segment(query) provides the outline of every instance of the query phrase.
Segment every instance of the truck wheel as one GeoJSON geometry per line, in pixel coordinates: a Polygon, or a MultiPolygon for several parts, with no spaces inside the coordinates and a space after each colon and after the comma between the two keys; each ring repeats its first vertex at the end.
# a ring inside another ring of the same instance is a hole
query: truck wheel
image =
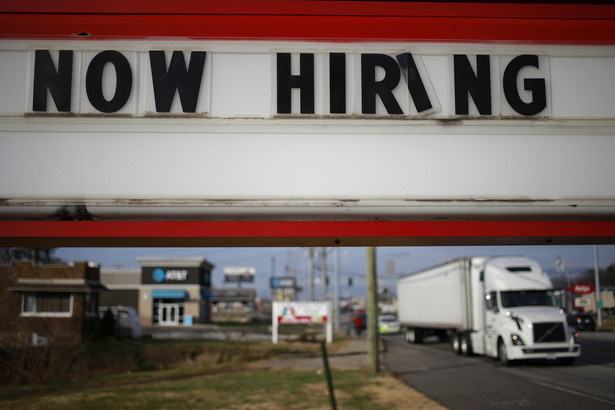
{"type": "Polygon", "coordinates": [[[472,356],[473,353],[471,344],[470,335],[466,333],[460,336],[460,353],[466,356],[472,356]]]}
{"type": "Polygon", "coordinates": [[[504,366],[508,366],[512,365],[512,361],[508,358],[506,350],[506,346],[502,340],[501,339],[498,343],[498,358],[500,361],[504,366]]]}
{"type": "Polygon", "coordinates": [[[423,342],[423,337],[422,330],[419,328],[407,328],[406,331],[406,341],[409,343],[419,344],[423,342]]]}
{"type": "Polygon", "coordinates": [[[414,329],[410,328],[407,328],[405,334],[405,338],[407,343],[415,343],[415,334],[414,329]]]}
{"type": "Polygon", "coordinates": [[[452,333],[450,337],[452,350],[457,354],[461,354],[461,350],[460,335],[457,333],[452,333]]]}

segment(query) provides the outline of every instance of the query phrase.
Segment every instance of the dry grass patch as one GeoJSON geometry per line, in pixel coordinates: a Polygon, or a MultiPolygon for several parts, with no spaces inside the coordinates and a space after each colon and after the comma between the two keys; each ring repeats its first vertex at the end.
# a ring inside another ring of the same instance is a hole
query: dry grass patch
{"type": "Polygon", "coordinates": [[[374,378],[372,383],[363,387],[361,390],[371,397],[372,400],[375,404],[384,408],[395,409],[405,409],[409,407],[410,403],[413,409],[422,409],[433,410],[445,408],[422,394],[409,387],[399,380],[389,375],[384,375],[374,378]]]}

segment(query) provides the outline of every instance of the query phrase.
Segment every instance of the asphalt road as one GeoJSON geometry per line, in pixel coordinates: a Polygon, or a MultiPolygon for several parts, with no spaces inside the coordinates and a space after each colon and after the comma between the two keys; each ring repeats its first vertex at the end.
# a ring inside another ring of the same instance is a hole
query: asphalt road
{"type": "Polygon", "coordinates": [[[525,362],[507,368],[494,359],[479,356],[465,357],[454,354],[447,343],[440,343],[434,338],[430,338],[420,345],[408,344],[400,334],[381,337],[387,347],[381,359],[383,365],[407,384],[443,405],[452,409],[473,409],[481,408],[504,409],[524,407],[546,409],[598,409],[615,408],[615,333],[581,333],[582,354],[571,367],[547,361],[525,362]]]}

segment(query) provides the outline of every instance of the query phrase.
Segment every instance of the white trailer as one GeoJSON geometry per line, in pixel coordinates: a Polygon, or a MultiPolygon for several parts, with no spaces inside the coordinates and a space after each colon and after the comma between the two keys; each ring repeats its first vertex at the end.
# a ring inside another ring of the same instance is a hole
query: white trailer
{"type": "Polygon", "coordinates": [[[399,320],[409,343],[422,343],[424,337],[436,334],[442,339],[449,337],[454,352],[467,355],[478,354],[498,358],[505,364],[522,359],[557,359],[566,364],[572,364],[581,351],[577,340],[578,334],[567,325],[565,312],[557,303],[549,277],[536,262],[524,257],[473,257],[459,259],[400,278],[397,282],[399,320]]]}

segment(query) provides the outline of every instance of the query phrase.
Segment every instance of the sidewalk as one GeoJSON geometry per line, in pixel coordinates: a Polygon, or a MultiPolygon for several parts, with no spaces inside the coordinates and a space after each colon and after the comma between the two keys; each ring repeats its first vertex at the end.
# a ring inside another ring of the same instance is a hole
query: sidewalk
{"type": "MultiPolygon", "coordinates": [[[[367,348],[367,342],[365,337],[351,338],[348,343],[338,352],[333,352],[327,351],[329,367],[339,369],[359,369],[368,367],[367,348]]],[[[276,358],[268,361],[266,366],[274,368],[320,369],[325,368],[321,354],[316,356],[300,358],[293,357],[285,358],[276,358]]],[[[380,347],[380,352],[383,352],[382,343],[380,347]]]]}

